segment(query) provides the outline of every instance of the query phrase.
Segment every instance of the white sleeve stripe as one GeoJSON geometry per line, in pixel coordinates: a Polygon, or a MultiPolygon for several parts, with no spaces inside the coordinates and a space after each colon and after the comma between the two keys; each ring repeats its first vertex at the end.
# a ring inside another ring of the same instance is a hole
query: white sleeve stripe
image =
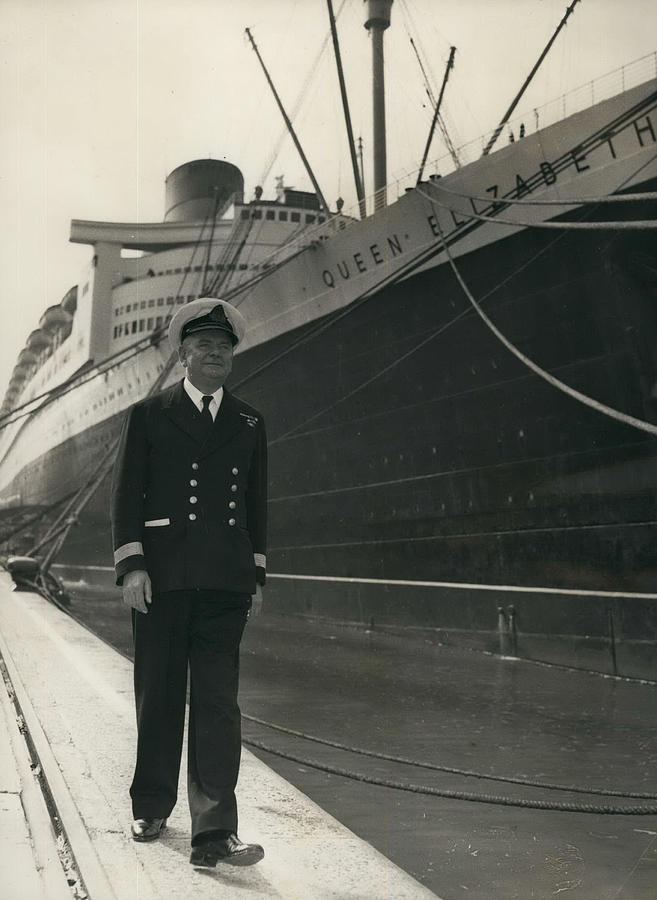
{"type": "Polygon", "coordinates": [[[114,561],[116,566],[124,559],[130,556],[137,555],[144,555],[143,546],[141,542],[131,542],[123,545],[114,551],[114,561]]]}
{"type": "Polygon", "coordinates": [[[266,568],[266,558],[265,554],[254,553],[254,560],[256,567],[266,568]]]}

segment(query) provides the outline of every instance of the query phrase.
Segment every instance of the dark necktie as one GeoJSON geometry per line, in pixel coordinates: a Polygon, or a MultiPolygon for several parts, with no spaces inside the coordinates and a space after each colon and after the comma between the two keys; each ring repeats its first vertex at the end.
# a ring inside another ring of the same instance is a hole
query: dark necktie
{"type": "Polygon", "coordinates": [[[210,411],[210,404],[213,398],[212,395],[205,395],[202,397],[203,409],[201,415],[202,419],[207,430],[209,430],[213,424],[213,419],[212,415],[210,411]]]}

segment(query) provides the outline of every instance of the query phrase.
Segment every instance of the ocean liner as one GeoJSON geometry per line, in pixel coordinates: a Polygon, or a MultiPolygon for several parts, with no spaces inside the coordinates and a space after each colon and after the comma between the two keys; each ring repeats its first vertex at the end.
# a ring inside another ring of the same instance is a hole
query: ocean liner
{"type": "MultiPolygon", "coordinates": [[[[167,384],[183,376],[178,366],[168,372],[167,320],[178,305],[206,294],[231,299],[251,326],[228,385],[266,414],[271,452],[269,586],[272,609],[379,626],[424,628],[487,647],[501,620],[508,638],[517,622],[536,635],[573,634],[605,642],[614,626],[636,650],[643,640],[654,650],[654,602],[656,596],[657,255],[653,225],[657,169],[657,74],[654,55],[591,87],[551,123],[451,171],[444,160],[423,180],[396,185],[397,200],[385,203],[385,184],[379,185],[376,208],[363,218],[329,211],[317,195],[280,186],[277,198],[244,200],[244,180],[236,165],[209,159],[185,163],[167,177],[164,222],[145,224],[72,221],[70,240],[91,246],[88,271],[60,302],[46,309],[18,357],[1,411],[0,500],[6,523],[11,511],[56,508],[89,477],[117,434],[125,411],[160,379],[167,384]]],[[[57,564],[66,572],[112,574],[105,478],[63,547],[57,564]]]]}

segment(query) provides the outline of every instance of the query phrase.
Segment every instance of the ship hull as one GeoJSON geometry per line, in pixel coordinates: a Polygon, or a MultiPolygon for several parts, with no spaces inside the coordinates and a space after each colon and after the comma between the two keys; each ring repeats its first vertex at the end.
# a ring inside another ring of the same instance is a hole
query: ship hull
{"type": "MultiPolygon", "coordinates": [[[[649,594],[657,590],[655,462],[657,443],[651,436],[583,405],[533,374],[505,348],[475,313],[447,264],[389,286],[360,303],[238,355],[231,382],[238,394],[265,413],[271,446],[270,603],[282,612],[390,628],[419,628],[470,645],[511,652],[532,635],[531,655],[643,676],[652,671],[657,627],[649,594]]],[[[459,271],[492,320],[527,356],[579,391],[638,418],[655,420],[656,324],[653,239],[600,231],[557,233],[524,231],[458,260],[459,271]]],[[[91,471],[100,451],[117,434],[123,415],[119,412],[33,461],[3,491],[21,496],[24,503],[50,503],[79,485],[79,472],[91,471]]],[[[62,551],[60,564],[100,571],[109,567],[108,484],[103,484],[62,551]]],[[[597,211],[578,211],[590,220],[597,211]]]]}
{"type": "MultiPolygon", "coordinates": [[[[269,602],[272,609],[375,627],[408,628],[500,652],[587,663],[606,671],[657,676],[656,440],[653,433],[622,421],[613,409],[651,424],[657,420],[657,253],[647,220],[655,220],[650,201],[602,205],[597,198],[657,190],[655,111],[657,83],[653,80],[615,95],[473,163],[404,193],[395,203],[359,223],[336,216],[289,244],[252,278],[236,278],[248,265],[249,248],[224,287],[250,324],[228,385],[266,416],[270,442],[269,602]],[[564,383],[549,383],[509,350],[476,311],[452,267],[512,347],[564,383]],[[563,389],[563,384],[607,407],[594,409],[563,389]],[[627,230],[595,223],[625,219],[638,224],[627,230]]],[[[23,399],[54,388],[56,396],[3,429],[0,506],[43,507],[60,502],[93,475],[130,405],[146,396],[165,365],[169,350],[156,333],[137,350],[130,343],[138,325],[150,328],[147,318],[123,328],[108,324],[156,304],[183,262],[172,250],[152,253],[153,268],[112,287],[122,241],[131,240],[129,227],[78,222],[75,239],[106,239],[87,298],[84,284],[74,325],[89,320],[91,330],[77,365],[89,367],[71,382],[31,380],[23,399]],[[103,334],[111,354],[101,352],[103,334]]],[[[63,547],[58,564],[111,579],[107,482],[99,488],[63,547]]],[[[262,211],[256,206],[240,210],[246,236],[262,211]]]]}

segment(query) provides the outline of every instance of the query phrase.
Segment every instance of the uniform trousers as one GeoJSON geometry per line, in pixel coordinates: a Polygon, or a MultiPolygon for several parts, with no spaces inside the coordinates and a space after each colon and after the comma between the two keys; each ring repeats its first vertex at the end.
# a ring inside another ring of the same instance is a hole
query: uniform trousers
{"type": "Polygon", "coordinates": [[[138,734],[136,767],[130,791],[134,818],[167,818],[176,804],[183,738],[188,667],[190,675],[190,705],[188,735],[188,795],[192,826],[192,843],[203,833],[219,829],[237,831],[237,806],[234,792],[238,775],[241,750],[241,715],[237,700],[239,673],[239,646],[251,604],[251,595],[223,591],[187,590],[155,594],[146,614],[132,610],[134,653],[134,682],[138,734]]]}

